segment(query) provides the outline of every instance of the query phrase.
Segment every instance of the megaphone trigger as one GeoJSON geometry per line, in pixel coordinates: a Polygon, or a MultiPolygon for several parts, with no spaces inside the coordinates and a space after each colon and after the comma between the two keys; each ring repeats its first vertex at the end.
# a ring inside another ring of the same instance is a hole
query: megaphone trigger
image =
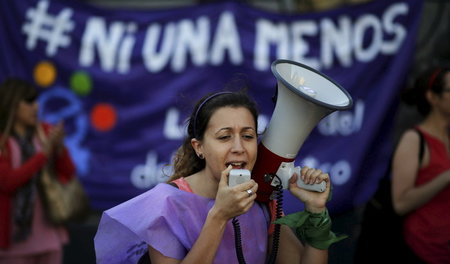
{"type": "Polygon", "coordinates": [[[311,191],[320,192],[324,192],[326,189],[326,183],[325,181],[319,182],[321,183],[309,184],[305,184],[303,180],[301,179],[300,174],[301,168],[299,167],[295,167],[294,172],[298,175],[297,182],[296,181],[298,187],[311,191]]]}

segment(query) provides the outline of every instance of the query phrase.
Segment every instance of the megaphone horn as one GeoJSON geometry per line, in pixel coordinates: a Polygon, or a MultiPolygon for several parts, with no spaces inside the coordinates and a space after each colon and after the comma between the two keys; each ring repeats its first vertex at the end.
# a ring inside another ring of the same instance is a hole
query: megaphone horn
{"type": "MultiPolygon", "coordinates": [[[[335,111],[349,109],[353,103],[349,93],[329,77],[307,66],[297,62],[286,60],[275,60],[270,67],[277,80],[277,100],[273,114],[258,146],[258,157],[252,172],[253,179],[259,184],[257,201],[268,202],[274,189],[270,182],[265,181],[266,176],[285,172],[287,167],[290,174],[293,167],[293,163],[303,143],[312,130],[322,118],[335,111]]],[[[287,188],[289,177],[283,179],[283,187],[287,188]]]]}

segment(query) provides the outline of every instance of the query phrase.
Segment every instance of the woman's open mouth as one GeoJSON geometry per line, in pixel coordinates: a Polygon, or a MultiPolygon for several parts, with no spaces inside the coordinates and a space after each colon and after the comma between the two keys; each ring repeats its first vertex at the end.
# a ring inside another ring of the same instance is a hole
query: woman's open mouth
{"type": "Polygon", "coordinates": [[[231,165],[233,169],[241,169],[245,168],[246,162],[229,162],[225,164],[227,168],[230,164],[231,165]]]}

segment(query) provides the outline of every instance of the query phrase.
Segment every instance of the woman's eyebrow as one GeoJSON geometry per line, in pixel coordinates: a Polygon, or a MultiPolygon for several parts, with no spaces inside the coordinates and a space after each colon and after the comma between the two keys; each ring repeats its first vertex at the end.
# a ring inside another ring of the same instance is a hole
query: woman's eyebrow
{"type": "MultiPolygon", "coordinates": [[[[216,134],[224,130],[227,131],[232,130],[232,128],[230,127],[224,127],[219,129],[214,133],[216,134]]],[[[248,130],[252,130],[256,131],[256,129],[252,127],[244,127],[240,130],[243,131],[248,130]]]]}
{"type": "Polygon", "coordinates": [[[222,127],[224,128],[220,128],[214,133],[216,134],[224,130],[226,131],[231,130],[233,129],[230,127],[222,127]]]}

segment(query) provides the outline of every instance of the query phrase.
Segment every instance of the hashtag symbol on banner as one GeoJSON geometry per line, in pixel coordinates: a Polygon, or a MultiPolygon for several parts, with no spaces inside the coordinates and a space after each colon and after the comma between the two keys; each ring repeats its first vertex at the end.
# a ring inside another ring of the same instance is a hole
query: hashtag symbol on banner
{"type": "Polygon", "coordinates": [[[71,40],[69,34],[73,29],[75,24],[71,21],[72,11],[70,8],[65,8],[56,16],[52,15],[47,12],[49,4],[47,0],[41,0],[38,4],[36,9],[32,8],[28,9],[26,15],[26,21],[22,29],[23,33],[27,35],[26,47],[30,50],[34,49],[38,40],[47,42],[46,53],[48,56],[52,56],[56,54],[58,48],[63,47],[67,47],[70,43],[71,40]]]}

